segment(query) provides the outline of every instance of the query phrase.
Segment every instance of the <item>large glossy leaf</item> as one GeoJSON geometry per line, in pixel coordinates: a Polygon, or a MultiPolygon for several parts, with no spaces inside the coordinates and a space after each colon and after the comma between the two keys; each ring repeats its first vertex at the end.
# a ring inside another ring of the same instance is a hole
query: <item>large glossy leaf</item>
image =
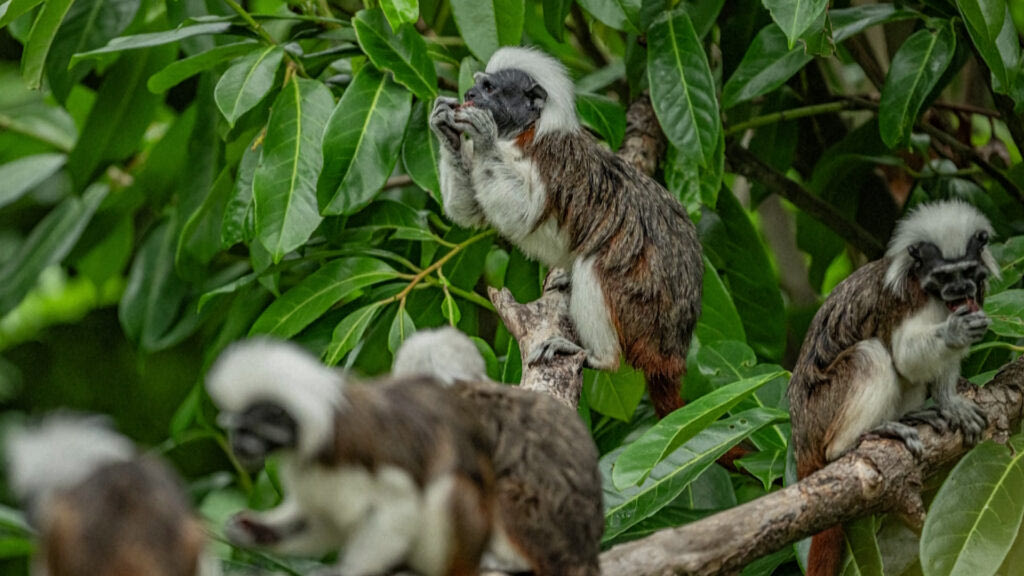
{"type": "Polygon", "coordinates": [[[5,27],[18,17],[32,9],[43,2],[43,0],[8,0],[0,4],[0,28],[5,27]]]}
{"type": "Polygon", "coordinates": [[[209,191],[204,197],[202,204],[190,215],[181,232],[175,256],[176,267],[184,276],[187,268],[193,266],[198,267],[209,263],[214,256],[221,251],[221,230],[226,206],[234,190],[230,167],[224,167],[209,191]]]}
{"type": "Polygon", "coordinates": [[[572,0],[543,0],[543,11],[545,27],[548,32],[557,40],[563,40],[566,27],[565,20],[569,13],[573,2],[572,0]]]}
{"type": "Polygon", "coordinates": [[[934,31],[923,29],[910,36],[901,46],[893,58],[882,92],[879,113],[879,125],[882,138],[886,145],[893,148],[904,145],[908,142],[922,105],[934,88],[951,62],[955,51],[955,37],[950,23],[934,31]]]}
{"type": "Polygon", "coordinates": [[[786,417],[785,412],[766,408],[749,410],[710,425],[681,447],[670,457],[657,466],[642,485],[617,492],[605,492],[606,524],[603,540],[607,544],[636,524],[652,516],[678,497],[689,484],[732,447],[754,432],[786,417]]]}
{"type": "Polygon", "coordinates": [[[396,163],[411,108],[411,94],[369,65],[360,70],[342,96],[330,117],[323,139],[324,166],[317,183],[317,201],[323,215],[352,214],[368,204],[386,182],[396,163]]]}
{"type": "Polygon", "coordinates": [[[882,558],[876,534],[876,520],[874,516],[867,516],[856,520],[844,526],[847,554],[841,576],[884,576],[882,558]]]}
{"type": "Polygon", "coordinates": [[[275,100],[268,124],[262,157],[253,177],[254,210],[256,234],[262,244],[271,254],[275,263],[280,261],[284,255],[305,243],[321,221],[316,202],[316,180],[323,164],[321,145],[325,125],[334,102],[329,90],[320,82],[294,77],[284,88],[275,100]]]}
{"type": "Polygon", "coordinates": [[[358,345],[370,324],[381,310],[382,306],[381,302],[375,302],[354,311],[337,325],[333,333],[332,339],[324,354],[324,362],[331,367],[338,364],[346,355],[358,345]]]}
{"type": "Polygon", "coordinates": [[[263,143],[262,134],[257,134],[246,148],[239,163],[234,185],[234,192],[225,209],[221,230],[221,239],[222,247],[226,249],[238,243],[251,241],[254,230],[254,217],[252,208],[253,200],[253,180],[263,149],[263,143]]]}
{"type": "Polygon", "coordinates": [[[163,67],[174,58],[175,48],[170,46],[163,46],[123,56],[108,70],[74,148],[69,155],[68,168],[78,189],[91,182],[94,174],[108,162],[126,158],[135,152],[161,102],[162,98],[149,92],[144,85],[147,77],[163,67]]]}
{"type": "Polygon", "coordinates": [[[1005,0],[957,0],[956,4],[965,23],[971,39],[985,63],[991,69],[994,90],[1004,94],[1011,94],[1017,77],[1020,73],[1019,65],[1021,56],[1020,42],[1008,7],[1005,0]]]}
{"type": "Polygon", "coordinates": [[[657,464],[736,405],[747,396],[771,380],[783,374],[781,371],[753,378],[741,380],[720,388],[699,398],[665,417],[633,443],[629,444],[619,457],[613,469],[613,481],[616,487],[622,488],[642,482],[657,464]]]}
{"type": "Polygon", "coordinates": [[[36,186],[57,172],[66,162],[66,155],[55,153],[39,154],[17,159],[0,165],[0,182],[4,183],[0,190],[0,208],[14,202],[30,191],[36,186]]]}
{"type": "Polygon", "coordinates": [[[22,77],[29,88],[36,89],[40,88],[45,63],[61,23],[71,6],[73,0],[50,0],[44,3],[31,28],[22,57],[22,77]]]}
{"type": "Polygon", "coordinates": [[[168,44],[196,36],[228,33],[232,28],[232,24],[228,22],[206,22],[179,27],[178,29],[118,37],[113,39],[103,47],[74,55],[69,63],[73,66],[83,59],[96,57],[107,54],[152,47],[168,44]]]}
{"type": "Polygon", "coordinates": [[[390,25],[391,29],[397,31],[402,24],[414,24],[419,17],[419,0],[381,0],[380,4],[387,21],[390,25]]]}
{"type": "Polygon", "coordinates": [[[90,67],[85,63],[80,62],[69,68],[69,62],[74,54],[103,46],[111,39],[117,36],[132,22],[139,7],[138,0],[76,0],[66,15],[50,50],[46,63],[46,74],[50,88],[59,101],[63,102],[74,84],[86,75],[90,67]]]}
{"type": "Polygon", "coordinates": [[[0,277],[5,279],[0,285],[0,318],[15,307],[36,284],[41,273],[49,266],[60,262],[73,248],[92,217],[96,209],[107,193],[107,187],[98,184],[89,188],[81,198],[74,196],[65,199],[36,225],[14,255],[0,266],[0,277]]]}
{"type": "Polygon", "coordinates": [[[154,93],[162,93],[197,73],[210,69],[221,63],[254,51],[258,45],[255,40],[246,40],[218,46],[170,64],[149,78],[147,84],[148,89],[154,93]]]}
{"type": "Polygon", "coordinates": [[[427,45],[417,30],[410,23],[400,27],[393,33],[382,12],[377,10],[362,10],[352,21],[359,43],[370,59],[378,69],[392,72],[396,81],[410,89],[421,101],[432,103],[437,94],[437,79],[433,62],[428,56],[427,45]]]}
{"type": "Polygon", "coordinates": [[[608,144],[612,150],[617,150],[620,146],[624,136],[626,125],[626,113],[621,104],[607,97],[593,94],[577,94],[576,105],[579,115],[584,124],[599,134],[608,144]]]}
{"type": "Polygon", "coordinates": [[[1011,289],[993,295],[987,298],[984,303],[984,309],[986,313],[992,320],[990,330],[997,335],[1015,338],[1024,338],[1024,289],[1011,289]]]}
{"type": "Polygon", "coordinates": [[[702,345],[707,345],[724,340],[745,341],[746,337],[742,322],[730,295],[717,271],[705,257],[704,264],[702,299],[702,309],[695,332],[702,345]]]}
{"type": "Polygon", "coordinates": [[[430,103],[421,101],[414,104],[403,142],[401,156],[405,170],[416,184],[421,188],[429,192],[440,206],[441,201],[439,177],[439,144],[428,123],[428,116],[430,103]]]}
{"type": "Polygon", "coordinates": [[[384,262],[371,258],[346,258],[333,261],[323,266],[272,303],[253,325],[250,334],[266,333],[285,338],[293,336],[318,318],[334,305],[341,303],[357,294],[361,289],[396,277],[398,273],[384,262]]]}
{"type": "Polygon", "coordinates": [[[684,157],[676,147],[669,145],[664,164],[664,172],[666,185],[680,200],[693,219],[700,215],[702,206],[712,208],[717,205],[724,175],[725,146],[724,134],[720,131],[718,142],[708,163],[702,168],[695,159],[684,157]]]}
{"type": "Polygon", "coordinates": [[[525,12],[524,0],[451,0],[450,3],[455,21],[467,46],[476,58],[483,62],[487,62],[492,54],[502,45],[519,45],[521,41],[525,12]]]}
{"type": "Polygon", "coordinates": [[[641,0],[578,0],[579,4],[592,15],[603,23],[615,29],[635,33],[639,32],[639,27],[641,4],[641,0]]]}
{"type": "Polygon", "coordinates": [[[214,95],[218,107],[231,126],[246,112],[258,104],[273,87],[276,73],[284,54],[283,50],[277,46],[268,46],[255,50],[231,66],[221,77],[217,84],[214,95]]]}
{"type": "Polygon", "coordinates": [[[1008,552],[1021,526],[1024,510],[1024,438],[1017,435],[1010,440],[1013,448],[988,441],[977,446],[958,463],[939,490],[929,510],[921,537],[921,563],[925,576],[975,576],[981,574],[994,574],[1008,552]]]}
{"type": "Polygon", "coordinates": [[[828,7],[828,0],[763,0],[763,4],[771,13],[773,19],[786,36],[788,41],[788,46],[791,50],[796,45],[797,41],[815,22],[828,7]]]}
{"type": "Polygon", "coordinates": [[[717,211],[705,212],[698,225],[705,254],[722,274],[729,286],[734,302],[742,320],[749,344],[761,356],[771,359],[780,359],[785,346],[785,310],[776,276],[762,244],[747,214],[733,194],[723,191],[718,200],[717,211]]]}
{"type": "Polygon", "coordinates": [[[590,408],[600,413],[622,421],[629,421],[632,417],[643,396],[646,387],[643,373],[623,363],[616,372],[585,370],[584,377],[584,392],[590,408]]]}
{"type": "Polygon", "coordinates": [[[667,137],[679,151],[682,157],[703,167],[710,163],[719,140],[721,126],[714,82],[702,44],[685,12],[676,10],[657,19],[648,30],[648,76],[651,89],[651,100],[660,123],[667,137]]]}

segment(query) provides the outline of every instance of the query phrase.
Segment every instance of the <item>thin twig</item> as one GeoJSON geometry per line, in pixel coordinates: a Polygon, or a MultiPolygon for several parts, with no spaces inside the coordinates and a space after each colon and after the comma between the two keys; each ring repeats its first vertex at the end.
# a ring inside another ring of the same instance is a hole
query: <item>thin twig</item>
{"type": "Polygon", "coordinates": [[[409,186],[415,184],[411,176],[404,174],[400,174],[389,178],[382,189],[387,190],[409,186]]]}
{"type": "Polygon", "coordinates": [[[839,112],[854,107],[851,102],[844,100],[811,105],[803,107],[784,110],[752,118],[746,121],[727,127],[724,133],[726,137],[741,133],[747,130],[781,122],[807,117],[839,112]]]}

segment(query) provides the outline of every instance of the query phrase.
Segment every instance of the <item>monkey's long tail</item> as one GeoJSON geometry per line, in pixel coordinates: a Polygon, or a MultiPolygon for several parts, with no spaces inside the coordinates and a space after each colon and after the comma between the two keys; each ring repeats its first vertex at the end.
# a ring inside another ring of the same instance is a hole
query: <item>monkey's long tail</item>
{"type": "Polygon", "coordinates": [[[838,576],[842,567],[842,556],[845,539],[843,527],[840,523],[813,536],[808,557],[806,576],[838,576]]]}
{"type": "Polygon", "coordinates": [[[685,404],[680,396],[680,374],[670,375],[652,371],[645,373],[648,392],[659,420],[685,404]]]}

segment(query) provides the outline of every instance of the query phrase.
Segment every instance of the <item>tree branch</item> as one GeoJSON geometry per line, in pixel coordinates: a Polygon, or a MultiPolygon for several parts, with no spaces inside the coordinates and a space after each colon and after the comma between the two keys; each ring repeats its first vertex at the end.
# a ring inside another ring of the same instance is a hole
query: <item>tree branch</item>
{"type": "Polygon", "coordinates": [[[627,112],[627,127],[623,143],[618,153],[619,157],[632,164],[641,171],[648,175],[654,174],[666,148],[666,139],[658,122],[650,100],[647,95],[642,95],[631,104],[627,112]]]}
{"type": "MultiPolygon", "coordinates": [[[[925,448],[921,461],[917,463],[901,442],[888,439],[868,438],[853,451],[798,483],[755,500],[681,527],[661,531],[640,540],[619,545],[605,552],[601,557],[602,573],[606,576],[686,575],[705,576],[730,573],[758,558],[840,522],[846,522],[867,514],[894,511],[918,517],[923,509],[919,493],[922,480],[960,458],[966,451],[959,431],[939,434],[927,425],[919,425],[918,430],[925,448]]],[[[961,391],[987,411],[990,424],[984,437],[1004,441],[1024,417],[1024,356],[1004,367],[986,387],[979,388],[962,381],[961,391]]]]}
{"type": "Polygon", "coordinates": [[[883,244],[858,224],[847,219],[833,207],[796,182],[762,161],[755,155],[735,142],[727,148],[726,155],[734,172],[760,183],[773,192],[790,201],[808,215],[828,226],[845,240],[872,259],[880,257],[884,251],[883,244]]]}

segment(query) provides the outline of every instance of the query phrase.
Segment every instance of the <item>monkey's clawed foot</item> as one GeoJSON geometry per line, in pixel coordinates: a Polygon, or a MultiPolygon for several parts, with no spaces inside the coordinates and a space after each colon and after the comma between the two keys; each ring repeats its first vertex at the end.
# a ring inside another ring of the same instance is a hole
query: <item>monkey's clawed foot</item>
{"type": "Polygon", "coordinates": [[[561,268],[552,268],[546,278],[544,287],[545,291],[568,291],[571,286],[571,277],[567,271],[561,268]]]}
{"type": "Polygon", "coordinates": [[[454,121],[454,113],[459,105],[458,99],[441,96],[436,99],[429,120],[430,126],[444,146],[453,153],[461,151],[461,141],[460,132],[456,129],[454,121]]]}
{"type": "Polygon", "coordinates": [[[454,126],[473,139],[475,152],[492,147],[498,138],[498,128],[490,111],[474,106],[467,106],[456,109],[453,114],[454,126]]]}
{"type": "Polygon", "coordinates": [[[991,320],[983,311],[979,310],[972,312],[968,306],[962,306],[947,318],[943,336],[946,343],[950,348],[963,348],[982,339],[990,326],[991,320]]]}
{"type": "Polygon", "coordinates": [[[901,422],[891,421],[886,421],[862,436],[869,437],[889,438],[902,441],[915,458],[920,459],[923,454],[924,448],[917,431],[914,427],[908,425],[901,422]]]}
{"type": "Polygon", "coordinates": [[[582,351],[585,349],[563,337],[556,337],[545,340],[533,349],[527,358],[527,365],[533,366],[543,361],[550,361],[557,355],[572,355],[582,351]]]}
{"type": "Polygon", "coordinates": [[[973,446],[980,441],[988,425],[987,415],[979,406],[961,397],[957,396],[939,407],[939,405],[912,413],[906,416],[905,420],[927,424],[940,433],[944,433],[950,429],[959,429],[963,434],[965,446],[973,446]]]}

